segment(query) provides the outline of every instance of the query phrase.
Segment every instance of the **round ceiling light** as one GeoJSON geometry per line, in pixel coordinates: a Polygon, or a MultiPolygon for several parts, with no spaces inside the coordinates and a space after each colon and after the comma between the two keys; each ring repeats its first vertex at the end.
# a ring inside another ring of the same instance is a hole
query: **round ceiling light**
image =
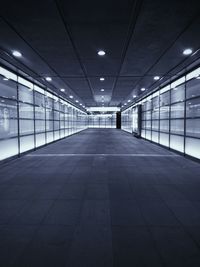
{"type": "Polygon", "coordinates": [[[160,78],[160,76],[154,76],[154,80],[159,80],[160,78]]]}
{"type": "Polygon", "coordinates": [[[192,54],[193,50],[190,48],[186,48],[188,49],[183,50],[183,55],[188,55],[192,54]]]}
{"type": "Polygon", "coordinates": [[[99,51],[98,52],[99,57],[100,56],[104,56],[106,54],[105,51],[101,50],[99,51]]]}
{"type": "Polygon", "coordinates": [[[12,55],[19,58],[23,56],[22,55],[21,52],[15,50],[15,51],[12,52],[12,55]]]}
{"type": "Polygon", "coordinates": [[[47,80],[45,81],[49,81],[49,82],[53,80],[51,79],[53,78],[49,77],[44,78],[47,80]]]}

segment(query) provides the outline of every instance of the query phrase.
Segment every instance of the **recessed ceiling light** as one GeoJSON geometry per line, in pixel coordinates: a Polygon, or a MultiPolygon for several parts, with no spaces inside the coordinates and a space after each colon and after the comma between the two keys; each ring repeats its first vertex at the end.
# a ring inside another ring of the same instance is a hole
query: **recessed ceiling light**
{"type": "Polygon", "coordinates": [[[145,88],[141,88],[141,91],[145,91],[146,89],[145,88]]]}
{"type": "Polygon", "coordinates": [[[49,82],[53,80],[51,79],[53,78],[49,77],[44,78],[47,80],[45,81],[49,81],[49,82]]]}
{"type": "Polygon", "coordinates": [[[190,48],[188,48],[183,51],[183,55],[188,55],[192,54],[193,50],[190,48]]]}
{"type": "Polygon", "coordinates": [[[60,89],[61,92],[65,92],[65,89],[63,88],[60,89]]]}
{"type": "Polygon", "coordinates": [[[98,52],[99,57],[100,56],[104,56],[106,54],[105,51],[101,50],[99,51],[98,52]]]}
{"type": "Polygon", "coordinates": [[[102,92],[105,91],[103,88],[101,90],[102,92]]]}
{"type": "Polygon", "coordinates": [[[82,106],[82,103],[80,103],[80,106],[82,106]]]}
{"type": "Polygon", "coordinates": [[[69,98],[73,99],[73,96],[71,95],[70,94],[69,98]]]}
{"type": "Polygon", "coordinates": [[[77,100],[74,102],[79,103],[79,101],[77,100]]]}
{"type": "Polygon", "coordinates": [[[4,81],[8,81],[9,79],[6,77],[3,78],[4,81]]]}
{"type": "Polygon", "coordinates": [[[125,107],[127,104],[128,103],[124,103],[125,107]]]}
{"type": "Polygon", "coordinates": [[[154,76],[154,80],[159,80],[160,78],[160,76],[154,76]]]}
{"type": "Polygon", "coordinates": [[[133,94],[133,98],[136,98],[138,96],[134,95],[133,94]]]}
{"type": "Polygon", "coordinates": [[[20,52],[15,50],[15,51],[12,52],[12,55],[16,57],[21,57],[22,55],[20,52]]]}
{"type": "Polygon", "coordinates": [[[104,81],[105,79],[106,78],[102,77],[101,76],[100,81],[104,81]]]}
{"type": "Polygon", "coordinates": [[[131,102],[130,98],[127,102],[131,102]]]}

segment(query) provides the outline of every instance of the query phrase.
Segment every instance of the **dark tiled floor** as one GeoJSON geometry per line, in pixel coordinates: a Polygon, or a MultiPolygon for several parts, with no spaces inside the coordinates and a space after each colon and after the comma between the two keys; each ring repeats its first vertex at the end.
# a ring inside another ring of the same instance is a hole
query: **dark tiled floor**
{"type": "Polygon", "coordinates": [[[14,161],[1,165],[0,174],[0,266],[31,267],[110,267],[114,266],[133,267],[155,267],[159,266],[170,267],[200,267],[200,165],[144,140],[139,140],[122,131],[111,129],[90,129],[45,147],[14,161]]]}

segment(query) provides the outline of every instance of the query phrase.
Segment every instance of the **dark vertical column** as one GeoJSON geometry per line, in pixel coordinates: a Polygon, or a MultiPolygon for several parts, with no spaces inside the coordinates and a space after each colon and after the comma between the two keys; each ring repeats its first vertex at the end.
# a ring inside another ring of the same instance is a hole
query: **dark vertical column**
{"type": "Polygon", "coordinates": [[[184,93],[184,148],[182,149],[184,149],[183,153],[185,154],[183,155],[186,155],[185,151],[186,139],[186,97],[187,99],[186,95],[186,91],[187,87],[185,86],[187,86],[186,77],[185,75],[184,93]]]}
{"type": "Polygon", "coordinates": [[[142,105],[138,105],[138,137],[140,138],[141,137],[142,123],[142,105]]]}
{"type": "Polygon", "coordinates": [[[169,109],[169,138],[168,136],[169,142],[169,147],[168,147],[170,150],[171,140],[171,107],[172,103],[171,105],[172,101],[171,99],[172,97],[172,91],[171,82],[170,84],[170,94],[169,109]]]}
{"type": "Polygon", "coordinates": [[[47,110],[46,112],[47,107],[46,109],[47,104],[47,100],[46,91],[44,91],[44,105],[45,119],[45,144],[47,144],[47,118],[46,114],[47,110]]]}
{"type": "Polygon", "coordinates": [[[36,149],[36,115],[35,112],[36,114],[35,101],[35,91],[33,87],[33,112],[34,126],[34,149],[36,149]]]}
{"type": "Polygon", "coordinates": [[[159,112],[158,121],[159,119],[158,124],[158,144],[160,144],[160,89],[161,89],[159,85],[159,96],[158,94],[159,100],[159,112]]]}
{"type": "Polygon", "coordinates": [[[116,115],[116,127],[117,129],[121,129],[121,112],[117,112],[116,115]]]}
{"type": "Polygon", "coordinates": [[[17,120],[18,134],[17,133],[18,137],[18,157],[20,157],[20,122],[19,107],[19,103],[20,105],[19,100],[19,88],[18,79],[18,75],[17,78],[17,120]]]}

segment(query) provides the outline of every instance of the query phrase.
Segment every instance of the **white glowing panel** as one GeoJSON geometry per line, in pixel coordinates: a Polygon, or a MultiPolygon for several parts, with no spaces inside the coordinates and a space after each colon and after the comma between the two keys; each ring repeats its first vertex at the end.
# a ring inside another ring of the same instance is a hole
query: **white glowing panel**
{"type": "Polygon", "coordinates": [[[34,90],[42,94],[44,94],[44,89],[43,89],[36,85],[34,85],[34,90]]]}
{"type": "Polygon", "coordinates": [[[41,146],[45,144],[45,133],[41,133],[43,134],[36,134],[36,147],[37,147],[41,146]]]}
{"type": "Polygon", "coordinates": [[[145,130],[141,130],[141,137],[145,138],[145,130]]]}
{"type": "Polygon", "coordinates": [[[160,94],[161,94],[170,90],[170,85],[168,85],[166,86],[161,89],[160,90],[160,94]]]}
{"type": "Polygon", "coordinates": [[[10,138],[12,139],[5,140],[1,140],[0,143],[0,160],[1,160],[14,156],[18,154],[18,139],[16,138],[10,138]]]}
{"type": "Polygon", "coordinates": [[[174,135],[170,135],[170,148],[171,148],[178,151],[183,152],[184,152],[184,138],[180,136],[174,135]]]}
{"type": "Polygon", "coordinates": [[[31,136],[20,137],[20,153],[22,153],[26,151],[30,150],[34,148],[34,137],[33,135],[29,135],[31,136]]]}
{"type": "Polygon", "coordinates": [[[169,147],[169,134],[161,133],[160,134],[160,143],[161,145],[169,147]]]}
{"type": "Polygon", "coordinates": [[[172,83],[171,84],[171,88],[174,88],[181,84],[185,82],[185,77],[186,76],[182,77],[172,83]]]}
{"type": "Polygon", "coordinates": [[[4,76],[4,77],[12,80],[17,81],[17,75],[16,75],[9,71],[1,67],[0,68],[0,75],[4,76]]]}
{"type": "Polygon", "coordinates": [[[152,131],[152,141],[158,143],[158,141],[159,133],[157,132],[152,131]]]}
{"type": "Polygon", "coordinates": [[[53,140],[53,132],[47,132],[47,143],[54,141],[53,140]]]}
{"type": "Polygon", "coordinates": [[[190,80],[190,79],[198,77],[200,74],[200,67],[191,72],[186,75],[186,81],[190,80]]]}
{"type": "Polygon", "coordinates": [[[200,159],[200,139],[188,138],[186,138],[185,149],[185,153],[189,155],[197,158],[200,159]]]}
{"type": "Polygon", "coordinates": [[[60,132],[60,136],[62,139],[65,135],[65,134],[64,130],[61,130],[60,132]]]}
{"type": "Polygon", "coordinates": [[[60,137],[59,131],[55,131],[54,134],[54,140],[58,140],[60,137]]]}
{"type": "Polygon", "coordinates": [[[87,108],[87,111],[90,112],[115,112],[120,111],[120,108],[118,107],[91,107],[87,108]]]}
{"type": "Polygon", "coordinates": [[[146,130],[146,139],[151,140],[151,131],[146,130]]]}
{"type": "Polygon", "coordinates": [[[30,82],[23,78],[19,77],[18,78],[18,82],[23,85],[27,87],[32,90],[33,90],[33,83],[30,82]]]}

